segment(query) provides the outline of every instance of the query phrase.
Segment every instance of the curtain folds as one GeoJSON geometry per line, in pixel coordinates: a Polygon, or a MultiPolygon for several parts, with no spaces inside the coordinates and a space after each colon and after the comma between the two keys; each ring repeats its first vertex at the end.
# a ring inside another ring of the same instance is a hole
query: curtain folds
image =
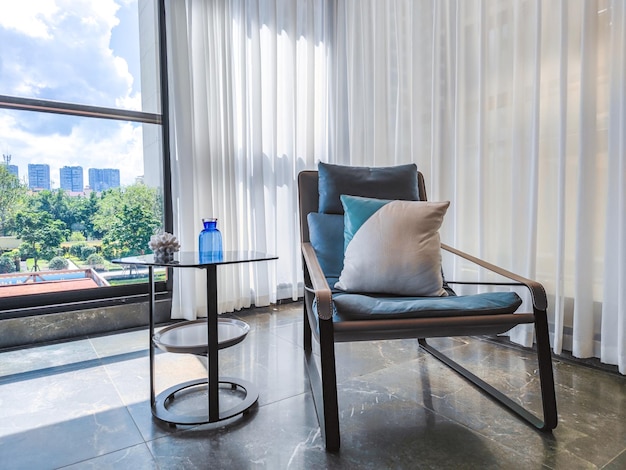
{"type": "MultiPolygon", "coordinates": [[[[218,292],[220,313],[254,305],[261,306],[280,299],[302,297],[302,283],[298,240],[296,174],[328,156],[328,50],[332,1],[248,0],[207,1],[197,0],[167,2],[171,112],[173,152],[172,178],[175,223],[174,230],[185,250],[196,250],[202,217],[217,217],[226,250],[251,250],[273,253],[280,257],[276,262],[221,267],[218,271],[218,292]]],[[[190,319],[206,313],[203,273],[179,269],[175,274],[172,317],[190,319]]]]}
{"type": "MultiPolygon", "coordinates": [[[[299,296],[302,284],[297,230],[296,175],[301,169],[314,168],[318,160],[351,165],[390,165],[413,162],[426,174],[430,199],[452,201],[441,233],[444,241],[545,284],[550,300],[549,312],[554,352],[566,350],[579,357],[598,357],[626,372],[626,6],[622,0],[600,0],[545,2],[538,0],[298,0],[232,0],[220,2],[190,0],[169,2],[169,27],[175,152],[173,173],[177,221],[176,232],[185,247],[194,247],[202,216],[218,216],[227,247],[275,252],[281,257],[275,265],[225,271],[220,294],[222,311],[299,296]]],[[[175,316],[201,305],[194,293],[202,281],[177,279],[175,316]]],[[[448,278],[475,275],[467,264],[444,261],[448,278]]],[[[533,333],[525,327],[511,331],[512,340],[531,346],[533,333]]]]}
{"type": "MultiPolygon", "coordinates": [[[[626,69],[625,6],[620,0],[542,2],[538,0],[391,1],[338,1],[336,51],[347,59],[341,62],[347,82],[344,119],[350,141],[335,158],[339,163],[383,165],[414,161],[426,175],[431,199],[453,201],[441,234],[444,241],[539,281],[547,287],[550,298],[549,312],[555,352],[570,351],[577,357],[598,357],[626,373],[626,314],[625,207],[626,167],[625,136],[626,69]]],[[[529,328],[517,328],[509,334],[513,340],[530,347],[533,339],[529,328]]],[[[463,263],[445,266],[449,278],[470,274],[470,267],[463,263]]]]}
{"type": "Polygon", "coordinates": [[[618,1],[610,2],[611,25],[609,36],[609,54],[607,96],[609,102],[607,117],[607,179],[605,189],[607,203],[603,217],[605,227],[603,284],[601,334],[601,359],[610,364],[618,364],[621,373],[626,375],[626,147],[626,3],[618,1]]]}

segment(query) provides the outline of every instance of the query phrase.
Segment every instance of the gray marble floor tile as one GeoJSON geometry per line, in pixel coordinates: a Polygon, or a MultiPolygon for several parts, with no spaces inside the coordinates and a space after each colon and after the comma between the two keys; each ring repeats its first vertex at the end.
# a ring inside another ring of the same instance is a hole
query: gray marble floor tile
{"type": "MultiPolygon", "coordinates": [[[[147,329],[142,329],[125,332],[123,332],[113,335],[107,335],[92,337],[88,340],[100,358],[114,357],[120,355],[127,355],[134,352],[145,352],[147,356],[150,343],[149,333],[147,329]]],[[[156,328],[157,331],[163,328],[156,328]]]]}
{"type": "MultiPolygon", "coordinates": [[[[107,364],[105,368],[110,379],[114,384],[121,400],[127,408],[142,436],[147,441],[179,430],[152,418],[150,407],[149,357],[143,357],[107,364]]],[[[194,379],[206,378],[206,365],[203,359],[193,355],[184,354],[161,353],[156,355],[155,362],[155,393],[158,394],[172,386],[194,379]]]]}
{"type": "Polygon", "coordinates": [[[97,355],[88,339],[61,342],[34,347],[0,352],[0,381],[7,380],[19,380],[21,376],[45,375],[71,369],[78,369],[91,366],[95,362],[99,364],[97,355]]]}
{"type": "MultiPolygon", "coordinates": [[[[626,377],[554,360],[560,422],[554,433],[540,433],[524,423],[418,347],[416,340],[347,343],[335,345],[342,447],[338,453],[325,452],[304,365],[302,304],[296,303],[245,310],[229,315],[246,321],[252,327],[245,341],[219,353],[220,374],[242,378],[255,384],[259,390],[259,403],[246,414],[218,423],[199,426],[169,426],[152,418],[149,403],[149,340],[146,329],[15,350],[0,351],[0,469],[95,468],[178,468],[409,469],[423,468],[566,469],[626,469],[626,377]]],[[[534,352],[508,347],[480,338],[442,338],[429,341],[534,412],[540,412],[540,391],[534,352]]],[[[156,391],[195,378],[206,377],[206,357],[156,351],[156,391]]],[[[206,391],[200,388],[178,396],[173,407],[186,414],[206,406],[206,391]]],[[[240,392],[221,391],[224,406],[240,392]]]]}
{"type": "Polygon", "coordinates": [[[623,452],[619,454],[616,458],[612,460],[605,466],[603,468],[607,470],[622,470],[626,468],[626,447],[623,452]]]}
{"type": "Polygon", "coordinates": [[[101,456],[64,467],[64,470],[117,470],[121,469],[144,470],[157,470],[158,466],[146,444],[144,443],[133,446],[109,453],[101,456]]]}
{"type": "MultiPolygon", "coordinates": [[[[424,357],[409,363],[388,368],[363,376],[353,378],[339,384],[339,398],[342,405],[342,419],[350,421],[355,413],[372,412],[382,402],[403,401],[407,403],[413,403],[416,408],[425,407],[430,413],[412,425],[405,425],[401,428],[407,433],[415,433],[420,425],[425,421],[438,422],[442,420],[472,431],[476,436],[516,453],[523,453],[525,459],[519,461],[533,464],[528,468],[566,464],[566,468],[589,468],[591,463],[568,452],[558,452],[558,445],[553,434],[544,434],[527,425],[492,400],[484,396],[464,380],[444,366],[431,363],[432,358],[424,357]],[[353,396],[357,397],[352,402],[348,401],[353,396]]],[[[394,432],[393,424],[383,433],[394,432]]],[[[367,433],[371,424],[363,426],[367,433]]]]}
{"type": "Polygon", "coordinates": [[[286,303],[279,306],[275,306],[262,307],[255,309],[248,309],[237,312],[231,315],[250,324],[251,328],[268,329],[272,329],[285,325],[289,325],[296,321],[301,321],[303,317],[302,303],[298,302],[286,303]]]}
{"type": "Polygon", "coordinates": [[[281,400],[288,397],[304,393],[309,387],[304,368],[304,355],[302,349],[282,338],[263,330],[255,330],[250,333],[250,340],[220,353],[220,374],[241,378],[254,384],[260,389],[259,404],[262,405],[281,400]]]}
{"type": "Polygon", "coordinates": [[[36,419],[32,416],[9,432],[4,428],[0,442],[0,453],[3,469],[43,469],[58,468],[113,452],[126,447],[142,443],[142,439],[126,408],[115,408],[92,413],[86,413],[80,416],[64,412],[68,407],[57,409],[56,420],[47,415],[45,420],[46,424],[40,423],[35,424],[36,419]]]}
{"type": "Polygon", "coordinates": [[[102,366],[91,364],[88,368],[53,373],[2,384],[0,397],[0,453],[4,468],[54,468],[114,451],[126,446],[141,443],[143,440],[128,411],[121,401],[113,384],[109,379],[102,366]]]}
{"type": "Polygon", "coordinates": [[[303,394],[269,405],[261,407],[246,417],[235,420],[225,425],[205,425],[174,435],[154,440],[149,445],[161,469],[170,469],[235,468],[239,469],[256,468],[280,469],[287,468],[316,468],[315,459],[326,461],[327,457],[322,449],[312,401],[308,395],[303,394]],[[318,452],[306,452],[312,448],[318,452]]]}

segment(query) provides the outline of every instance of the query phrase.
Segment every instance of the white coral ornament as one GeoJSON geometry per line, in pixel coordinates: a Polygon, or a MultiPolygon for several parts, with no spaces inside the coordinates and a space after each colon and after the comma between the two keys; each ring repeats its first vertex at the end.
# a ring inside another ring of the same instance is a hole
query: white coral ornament
{"type": "Polygon", "coordinates": [[[180,244],[174,235],[167,232],[152,235],[149,244],[149,248],[153,251],[155,259],[160,260],[170,260],[173,258],[173,254],[180,250],[180,244]]]}

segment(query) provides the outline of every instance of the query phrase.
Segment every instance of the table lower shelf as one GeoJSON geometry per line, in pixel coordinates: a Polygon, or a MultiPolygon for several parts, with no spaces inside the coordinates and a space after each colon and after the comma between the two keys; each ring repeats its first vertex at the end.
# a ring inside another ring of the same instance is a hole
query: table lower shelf
{"type": "MultiPolygon", "coordinates": [[[[154,334],[153,341],[158,348],[167,352],[176,353],[207,354],[208,346],[208,332],[206,319],[199,319],[197,320],[187,321],[175,324],[167,327],[154,334]]],[[[218,342],[217,349],[223,349],[238,344],[245,338],[250,329],[249,325],[240,320],[227,318],[228,319],[218,319],[218,342]]]]}
{"type": "Polygon", "coordinates": [[[222,421],[246,412],[257,402],[259,394],[257,389],[252,383],[233,377],[219,377],[219,384],[225,384],[230,386],[229,389],[241,389],[245,394],[242,400],[237,405],[225,410],[220,410],[218,419],[211,420],[208,415],[208,408],[206,414],[196,415],[185,415],[176,413],[167,408],[176,401],[176,394],[202,385],[207,386],[207,379],[199,379],[193,380],[176,385],[169,388],[157,395],[152,411],[153,416],[160,420],[170,424],[191,425],[203,424],[222,421]]]}

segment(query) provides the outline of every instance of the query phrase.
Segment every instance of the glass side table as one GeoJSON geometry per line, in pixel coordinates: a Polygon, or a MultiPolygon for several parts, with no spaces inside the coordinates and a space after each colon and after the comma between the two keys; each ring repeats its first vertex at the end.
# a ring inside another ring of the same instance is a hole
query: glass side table
{"type": "Polygon", "coordinates": [[[150,396],[152,415],[158,419],[170,424],[196,425],[221,421],[245,412],[258,401],[258,391],[254,385],[244,380],[232,377],[220,377],[218,369],[218,351],[242,342],[250,328],[245,322],[234,319],[218,319],[217,280],[217,266],[225,264],[236,264],[276,260],[276,256],[261,252],[239,251],[225,251],[219,260],[200,260],[198,252],[179,252],[170,260],[155,259],[153,255],[145,255],[112,260],[113,263],[148,267],[149,278],[150,370],[150,396]],[[179,323],[165,328],[156,334],[154,330],[155,302],[154,267],[204,269],[206,274],[207,318],[179,323]],[[193,380],[172,386],[157,395],[155,391],[155,347],[167,352],[207,355],[207,378],[193,380]],[[174,413],[168,407],[177,393],[201,385],[206,385],[208,392],[208,413],[196,415],[182,415],[174,413]],[[219,400],[220,383],[235,389],[240,388],[244,393],[244,397],[236,406],[220,411],[219,400]]]}

